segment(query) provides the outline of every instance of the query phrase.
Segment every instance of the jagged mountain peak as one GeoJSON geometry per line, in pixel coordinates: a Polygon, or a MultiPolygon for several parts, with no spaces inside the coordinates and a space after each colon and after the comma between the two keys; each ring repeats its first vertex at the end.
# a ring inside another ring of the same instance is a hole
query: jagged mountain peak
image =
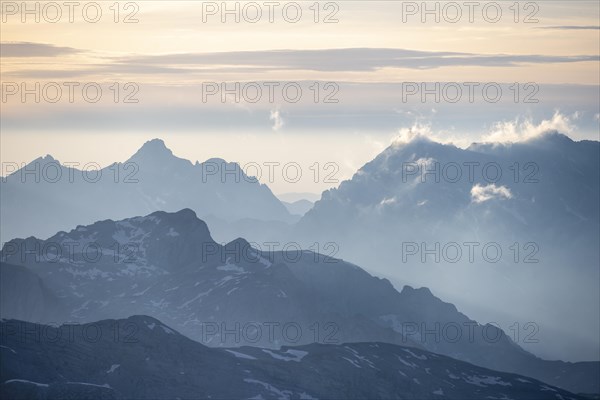
{"type": "MultiPolygon", "coordinates": [[[[144,216],[140,216],[114,221],[110,219],[96,222],[87,226],[81,225],[67,232],[61,231],[45,241],[33,238],[12,240],[4,245],[1,253],[5,261],[13,260],[17,264],[24,256],[17,250],[26,245],[28,249],[39,249],[51,246],[53,250],[49,250],[59,258],[63,256],[75,263],[85,262],[90,248],[97,250],[99,255],[93,262],[95,267],[106,261],[109,265],[107,274],[132,273],[158,273],[181,268],[206,261],[208,256],[213,256],[220,250],[220,246],[214,241],[206,223],[197,217],[192,209],[183,209],[177,212],[168,212],[160,211],[144,216]],[[115,262],[119,268],[115,269],[115,262]]],[[[28,259],[32,259],[36,256],[43,262],[51,259],[38,251],[28,259]]]]}
{"type": "Polygon", "coordinates": [[[446,149],[459,149],[456,145],[450,142],[442,142],[435,138],[432,138],[425,134],[419,133],[411,135],[403,135],[394,139],[390,145],[381,154],[389,154],[417,150],[415,151],[446,149]]]}
{"type": "Polygon", "coordinates": [[[150,162],[154,162],[168,159],[172,158],[176,158],[171,150],[167,147],[162,139],[156,138],[149,141],[146,141],[128,161],[138,161],[142,160],[150,162]]]}
{"type": "Polygon", "coordinates": [[[140,150],[147,151],[165,151],[171,154],[172,154],[171,150],[167,148],[163,140],[159,138],[155,138],[144,143],[144,144],[140,149],[140,150]]]}
{"type": "Polygon", "coordinates": [[[30,166],[36,164],[44,165],[48,163],[58,163],[60,164],[59,160],[55,159],[52,155],[48,154],[44,155],[46,156],[41,156],[35,159],[28,164],[28,166],[30,166]]]}
{"type": "Polygon", "coordinates": [[[454,154],[457,152],[463,152],[463,150],[450,143],[442,143],[431,139],[423,135],[418,135],[412,139],[407,141],[397,140],[380,153],[377,157],[363,166],[360,170],[368,169],[371,167],[378,166],[382,163],[387,164],[391,161],[411,162],[424,157],[434,157],[443,154],[454,154]]]}
{"type": "MultiPolygon", "coordinates": [[[[109,240],[115,240],[128,243],[142,239],[147,240],[150,236],[155,237],[165,236],[169,238],[185,241],[191,240],[214,243],[207,224],[203,220],[199,219],[193,210],[186,208],[176,212],[157,211],[145,216],[138,216],[115,221],[110,219],[95,222],[88,225],[79,225],[68,231],[61,231],[47,240],[60,242],[72,240],[82,241],[86,238],[96,240],[104,239],[109,240]]],[[[26,240],[39,240],[33,237],[26,240]]]]}

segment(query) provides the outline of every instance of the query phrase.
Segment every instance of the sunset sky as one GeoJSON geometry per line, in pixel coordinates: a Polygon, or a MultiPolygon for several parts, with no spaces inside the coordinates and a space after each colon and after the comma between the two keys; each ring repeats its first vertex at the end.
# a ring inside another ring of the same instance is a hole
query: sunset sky
{"type": "MultiPolygon", "coordinates": [[[[455,24],[446,20],[456,18],[456,11],[445,2],[439,3],[440,21],[411,7],[422,3],[383,1],[296,2],[282,11],[287,2],[277,2],[271,23],[265,2],[239,2],[240,22],[235,22],[235,15],[221,15],[221,2],[184,1],[180,2],[152,1],[120,2],[117,23],[113,1],[98,3],[103,13],[97,23],[87,22],[82,16],[83,1],[70,22],[65,6],[57,23],[47,21],[56,17],[56,11],[40,2],[40,22],[36,24],[34,15],[21,15],[20,2],[2,2],[1,49],[2,110],[0,155],[3,162],[28,162],[48,152],[61,161],[109,163],[128,159],[146,140],[160,136],[177,156],[195,161],[216,157],[241,162],[295,161],[307,169],[316,162],[340,165],[336,177],[344,180],[399,136],[416,131],[463,147],[476,140],[520,140],[550,129],[558,129],[575,139],[599,139],[600,39],[598,1],[568,1],[500,2],[502,14],[494,24],[495,7],[482,11],[487,2],[480,2],[470,23],[466,6],[455,24]],[[419,94],[403,100],[408,82],[453,83],[479,82],[471,103],[465,92],[457,103],[431,97],[422,102],[419,94]],[[264,82],[279,82],[273,102],[264,96],[257,103],[214,95],[202,100],[208,83],[256,82],[266,95],[264,82]],[[41,88],[53,81],[64,89],[60,100],[53,103],[28,95],[23,103],[20,94],[7,94],[16,87],[34,88],[38,81],[41,88]],[[102,86],[102,98],[95,104],[82,98],[81,87],[91,82],[102,86]],[[303,91],[298,103],[286,101],[279,87],[296,81],[303,91]],[[486,101],[480,88],[487,83],[496,83],[504,89],[498,103],[486,101]],[[78,82],[71,104],[64,82],[78,82]],[[301,5],[302,15],[295,24],[285,19],[293,20],[297,4],[301,5]],[[248,21],[258,8],[263,16],[255,23],[248,21]],[[122,102],[128,94],[138,103],[122,102]],[[319,85],[318,100],[315,104],[315,82],[319,85]],[[118,103],[114,102],[115,86],[119,89],[118,103]],[[123,23],[126,16],[139,22],[123,23]],[[538,102],[523,102],[527,95],[538,102]],[[516,103],[514,87],[515,82],[519,90],[516,103]],[[337,103],[323,102],[327,95],[337,103]]],[[[278,179],[269,185],[274,192],[318,192],[336,185],[306,178],[294,184],[278,179]]],[[[86,15],[94,18],[94,8],[86,15]]]]}

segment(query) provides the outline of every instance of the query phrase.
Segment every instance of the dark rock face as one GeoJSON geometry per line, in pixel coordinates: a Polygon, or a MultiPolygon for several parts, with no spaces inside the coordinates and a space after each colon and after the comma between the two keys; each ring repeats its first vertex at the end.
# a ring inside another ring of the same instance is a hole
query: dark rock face
{"type": "Polygon", "coordinates": [[[2,320],[1,325],[0,395],[4,398],[46,399],[51,398],[83,399],[250,398],[286,398],[311,399],[315,398],[458,399],[582,399],[576,395],[527,377],[490,370],[418,349],[382,343],[360,343],[333,345],[314,344],[282,348],[278,350],[253,347],[218,349],[206,347],[183,336],[154,318],[135,315],[125,320],[107,320],[81,325],[44,326],[16,320],[2,320]]]}

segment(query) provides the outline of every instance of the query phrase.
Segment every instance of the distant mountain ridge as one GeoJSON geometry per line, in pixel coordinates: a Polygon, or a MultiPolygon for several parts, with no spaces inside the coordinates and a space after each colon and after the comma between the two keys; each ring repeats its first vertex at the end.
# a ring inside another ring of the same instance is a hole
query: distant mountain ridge
{"type": "Polygon", "coordinates": [[[336,188],[326,191],[298,223],[290,237],[305,243],[331,241],[339,244],[339,256],[352,260],[375,274],[411,284],[426,286],[463,307],[507,314],[504,323],[509,325],[517,321],[535,321],[544,337],[535,346],[550,357],[587,357],[600,351],[600,297],[597,284],[600,278],[598,245],[600,241],[600,141],[575,141],[557,132],[549,132],[529,140],[510,144],[474,144],[465,149],[435,142],[420,135],[407,142],[394,143],[336,188]],[[472,254],[465,243],[475,246],[472,254]],[[483,248],[495,250],[484,254],[483,248]]]}
{"type": "Polygon", "coordinates": [[[99,170],[94,163],[76,167],[62,165],[51,156],[41,157],[2,179],[0,190],[2,224],[0,234],[4,241],[33,234],[46,238],[55,232],[75,225],[110,218],[124,218],[128,216],[144,214],[159,210],[174,211],[190,207],[203,216],[211,215],[229,221],[245,218],[267,221],[294,221],[292,216],[266,185],[260,183],[253,177],[247,176],[238,164],[215,158],[195,164],[175,156],[159,138],[145,143],[137,152],[124,163],[114,164],[99,170]]]}

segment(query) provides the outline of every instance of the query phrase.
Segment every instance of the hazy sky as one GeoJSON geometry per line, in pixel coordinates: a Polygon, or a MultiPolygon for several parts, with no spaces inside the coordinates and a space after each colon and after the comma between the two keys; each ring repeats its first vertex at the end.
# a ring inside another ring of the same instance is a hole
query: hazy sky
{"type": "Polygon", "coordinates": [[[577,139],[598,139],[599,126],[600,42],[598,1],[485,2],[471,9],[458,2],[427,2],[428,15],[418,2],[379,1],[299,2],[228,2],[229,14],[223,13],[221,2],[186,1],[182,2],[150,1],[120,2],[118,7],[108,2],[81,2],[70,15],[68,8],[39,3],[39,15],[23,13],[20,2],[2,2],[2,90],[1,161],[26,162],[49,152],[61,161],[97,162],[103,165],[126,159],[148,139],[161,136],[177,156],[200,161],[216,156],[241,163],[296,162],[302,166],[303,178],[292,184],[277,173],[270,185],[274,192],[318,192],[335,185],[335,179],[345,179],[398,136],[414,130],[464,146],[473,140],[518,140],[546,129],[558,129],[577,139]],[[239,82],[238,102],[232,93],[221,98],[223,81],[230,90],[239,82]],[[32,93],[21,98],[23,86],[34,91],[39,82],[39,104],[32,93]],[[315,183],[315,161],[321,173],[315,183]],[[98,85],[103,93],[93,102],[98,85]],[[73,87],[73,102],[69,101],[69,87],[73,87]]]}

